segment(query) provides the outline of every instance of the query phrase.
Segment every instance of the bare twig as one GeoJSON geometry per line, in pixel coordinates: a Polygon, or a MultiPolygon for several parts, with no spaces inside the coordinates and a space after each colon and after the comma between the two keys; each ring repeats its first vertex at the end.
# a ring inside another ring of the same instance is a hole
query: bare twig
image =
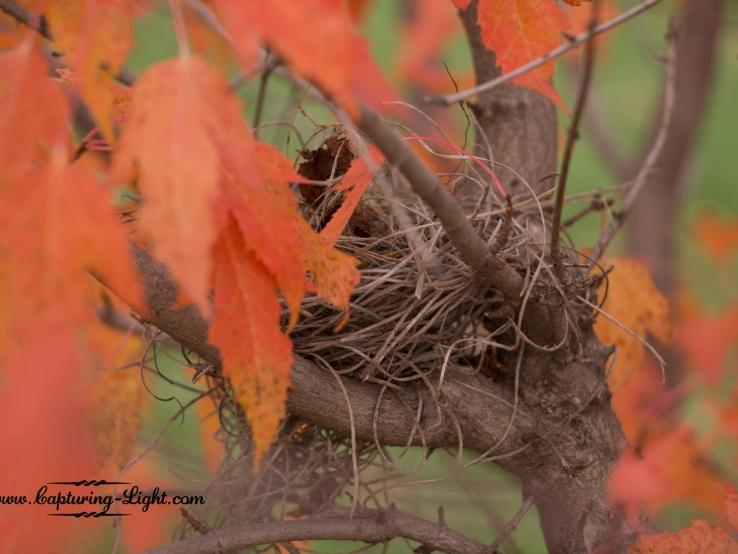
{"type": "Polygon", "coordinates": [[[450,95],[428,98],[427,102],[445,105],[449,105],[492,89],[502,84],[527,73],[561,56],[597,35],[607,31],[629,20],[659,3],[662,0],[647,0],[612,19],[597,26],[593,29],[575,36],[563,44],[539,58],[501,76],[471,88],[450,95]]]}
{"type": "Polygon", "coordinates": [[[528,494],[523,504],[513,518],[508,522],[504,528],[496,538],[490,548],[493,554],[497,552],[497,548],[505,542],[515,530],[529,510],[533,504],[533,496],[528,494]]]}
{"type": "Polygon", "coordinates": [[[450,529],[445,525],[429,521],[393,509],[383,510],[362,510],[353,518],[343,515],[337,517],[331,513],[324,517],[316,516],[299,520],[267,522],[212,532],[200,537],[180,541],[170,545],[151,550],[149,554],[208,554],[263,545],[284,543],[301,540],[351,540],[372,543],[385,543],[397,537],[419,542],[429,549],[455,554],[489,554],[489,547],[450,529]]]}
{"type": "Polygon", "coordinates": [[[665,62],[667,74],[664,95],[661,123],[655,140],[651,149],[637,175],[619,210],[613,214],[613,218],[610,225],[605,231],[593,249],[589,263],[589,267],[599,260],[607,247],[621,227],[628,215],[633,209],[640,192],[653,170],[660,156],[672,125],[676,93],[675,80],[675,64],[677,40],[677,32],[671,25],[668,33],[669,47],[665,62]]]}
{"type": "MultiPolygon", "coordinates": [[[[581,78],[575,107],[568,133],[561,166],[555,200],[555,204],[552,222],[552,238],[550,250],[554,271],[559,280],[563,276],[561,262],[561,254],[559,250],[561,222],[566,187],[575,145],[578,139],[579,127],[590,89],[594,64],[595,45],[593,40],[586,41],[584,56],[584,68],[581,78]]],[[[596,27],[599,8],[599,2],[594,2],[591,7],[590,19],[588,27],[588,31],[591,36],[596,27]]]]}

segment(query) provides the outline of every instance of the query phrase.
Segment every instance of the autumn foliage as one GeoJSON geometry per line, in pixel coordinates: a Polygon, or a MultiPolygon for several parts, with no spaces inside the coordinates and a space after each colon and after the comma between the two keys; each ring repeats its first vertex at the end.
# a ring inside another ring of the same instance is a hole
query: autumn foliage
{"type": "MultiPolygon", "coordinates": [[[[417,17],[406,25],[407,46],[396,61],[393,81],[380,70],[357,26],[372,3],[323,0],[248,2],[224,0],[197,3],[220,25],[203,25],[203,15],[186,2],[168,2],[178,48],[178,55],[152,64],[134,78],[123,67],[133,48],[136,19],[162,7],[152,1],[30,0],[20,3],[32,14],[43,14],[47,37],[4,14],[0,63],[0,439],[6,458],[0,466],[0,495],[35,490],[41,483],[139,471],[141,481],[159,482],[153,465],[128,466],[138,451],[137,436],[149,402],[136,365],[144,343],[133,331],[112,330],[100,315],[107,308],[127,315],[131,329],[148,314],[147,300],[132,248],[144,249],[165,266],[178,286],[179,304],[193,304],[210,324],[209,339],[220,351],[223,372],[251,428],[257,469],[284,421],[293,360],[291,335],[306,295],[320,297],[346,320],[351,317],[350,298],[361,277],[358,261],[338,248],[336,244],[384,160],[378,149],[364,145],[344,175],[330,184],[343,200],[319,230],[304,218],[296,192],[306,182],[286,153],[255,136],[231,80],[235,75],[256,76],[272,58],[281,60],[283,70],[314,94],[333,102],[340,117],[357,118],[363,105],[385,112],[413,84],[433,92],[449,92],[449,79],[433,60],[460,31],[455,9],[466,8],[471,0],[420,2],[417,17]]],[[[604,344],[616,346],[609,376],[615,407],[630,442],[613,474],[609,493],[639,529],[643,529],[642,506],[656,512],[672,501],[691,502],[710,515],[713,526],[699,519],[683,531],[642,536],[632,552],[693,552],[695,543],[714,552],[737,552],[738,501],[727,473],[707,462],[717,445],[738,440],[738,386],[730,373],[738,340],[738,305],[734,302],[717,313],[707,313],[686,286],[676,307],[657,291],[643,265],[624,257],[601,262],[614,268],[599,288],[601,304],[595,330],[604,344]],[[657,360],[645,340],[673,346],[689,364],[688,390],[664,390],[657,360]],[[699,431],[672,408],[684,395],[697,389],[714,425],[699,431]]],[[[478,19],[484,45],[493,52],[503,74],[549,52],[571,28],[570,11],[554,0],[478,0],[478,19]]],[[[0,534],[7,552],[76,544],[75,527],[37,513],[0,506],[0,534]],[[42,539],[31,531],[40,524],[49,529],[42,539]]],[[[720,272],[735,257],[735,223],[705,216],[695,227],[695,241],[720,272]]],[[[552,83],[553,61],[514,80],[569,110],[552,83]]],[[[126,543],[134,551],[167,539],[164,532],[132,524],[123,527],[126,543]]]]}

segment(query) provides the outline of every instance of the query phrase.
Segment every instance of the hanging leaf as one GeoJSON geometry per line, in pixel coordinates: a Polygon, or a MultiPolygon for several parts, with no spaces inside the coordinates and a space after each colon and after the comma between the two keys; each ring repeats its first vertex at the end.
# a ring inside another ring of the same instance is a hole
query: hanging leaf
{"type": "Polygon", "coordinates": [[[616,361],[609,378],[609,383],[612,390],[617,391],[633,372],[641,366],[644,358],[644,343],[630,333],[645,339],[650,334],[666,345],[671,341],[671,318],[668,302],[655,287],[645,267],[635,260],[623,258],[613,258],[608,260],[615,268],[608,278],[607,287],[603,284],[600,289],[601,296],[608,292],[602,309],[621,325],[617,324],[602,315],[598,316],[595,325],[595,331],[603,344],[617,346],[616,361]],[[624,330],[622,326],[627,327],[631,332],[624,330]]]}
{"type": "Polygon", "coordinates": [[[255,463],[256,468],[275,436],[284,413],[292,359],[291,341],[280,331],[281,308],[276,295],[276,283],[270,273],[246,248],[236,223],[231,220],[223,230],[215,248],[215,290],[214,319],[210,331],[210,340],[219,347],[223,360],[223,372],[231,381],[236,398],[244,409],[253,433],[255,463]]]}
{"type": "MultiPolygon", "coordinates": [[[[482,41],[487,48],[495,53],[497,62],[504,74],[540,57],[562,43],[562,33],[568,30],[568,23],[564,13],[554,0],[479,0],[477,9],[482,41]]],[[[561,107],[567,109],[558,94],[550,84],[554,69],[554,60],[513,80],[516,84],[534,89],[550,99],[561,107]]]]}
{"type": "Polygon", "coordinates": [[[105,138],[110,142],[114,139],[112,123],[117,114],[115,96],[111,88],[113,77],[120,69],[133,45],[133,8],[130,0],[48,0],[45,13],[53,33],[54,41],[78,76],[83,99],[90,108],[105,138]]]}
{"type": "Polygon", "coordinates": [[[340,0],[305,0],[298,2],[243,2],[239,0],[215,0],[214,6],[226,28],[238,47],[242,60],[247,69],[253,67],[260,41],[265,42],[300,75],[314,82],[353,115],[357,112],[359,99],[376,107],[392,96],[391,90],[371,57],[367,42],[356,33],[349,13],[340,0]]]}

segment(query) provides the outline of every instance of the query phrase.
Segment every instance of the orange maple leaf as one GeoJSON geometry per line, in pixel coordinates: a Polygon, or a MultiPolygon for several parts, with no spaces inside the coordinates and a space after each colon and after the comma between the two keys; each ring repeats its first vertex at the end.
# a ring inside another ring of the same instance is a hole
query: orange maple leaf
{"type": "Polygon", "coordinates": [[[227,82],[221,73],[197,57],[182,56],[152,66],[144,73],[135,85],[132,108],[113,162],[112,177],[115,182],[126,182],[136,175],[143,198],[140,219],[142,230],[153,239],[153,254],[167,265],[185,293],[192,299],[204,314],[209,313],[208,292],[212,266],[211,251],[220,224],[215,209],[220,193],[220,181],[227,169],[248,183],[258,177],[249,166],[247,157],[253,141],[242,119],[238,99],[229,93],[227,82]]]}
{"type": "MultiPolygon", "coordinates": [[[[608,279],[606,288],[603,284],[600,294],[607,294],[602,308],[615,320],[640,337],[645,339],[648,333],[667,345],[671,340],[671,317],[667,300],[655,287],[646,268],[637,261],[624,258],[614,258],[607,260],[616,267],[608,279]]],[[[615,344],[618,348],[615,365],[608,379],[611,389],[616,392],[629,377],[632,372],[640,367],[644,358],[643,342],[603,315],[598,315],[595,325],[595,330],[600,340],[607,345],[615,344]]]]}
{"type": "Polygon", "coordinates": [[[652,438],[643,448],[641,456],[630,450],[626,450],[612,472],[608,489],[612,500],[617,504],[623,506],[631,517],[635,518],[642,503],[646,504],[651,510],[658,510],[668,503],[677,500],[693,503],[716,514],[721,514],[724,500],[724,486],[722,477],[705,463],[706,455],[706,444],[698,442],[690,429],[684,426],[678,426],[660,436],[652,438]]]}
{"type": "Polygon", "coordinates": [[[104,137],[110,142],[114,139],[112,123],[117,113],[115,95],[110,86],[114,76],[122,66],[133,44],[133,7],[130,0],[48,0],[45,13],[53,33],[53,39],[79,77],[82,96],[92,112],[104,137]],[[102,64],[106,70],[101,69],[102,64]]]}
{"type": "Polygon", "coordinates": [[[268,449],[276,433],[284,413],[292,360],[292,343],[280,330],[281,307],[276,296],[276,283],[272,275],[246,248],[237,224],[232,220],[224,228],[215,247],[215,287],[214,317],[210,332],[210,340],[218,346],[223,357],[223,372],[231,381],[237,399],[244,409],[253,430],[255,465],[257,468],[261,458],[268,449]]]}
{"type": "Polygon", "coordinates": [[[693,520],[691,526],[675,532],[669,532],[657,533],[641,536],[636,543],[631,546],[630,554],[688,554],[705,553],[738,554],[738,542],[722,529],[712,526],[702,520],[693,520]]]}
{"type": "MultiPolygon", "coordinates": [[[[478,20],[481,30],[481,38],[484,45],[496,54],[497,62],[504,74],[542,56],[561,43],[561,33],[569,29],[566,16],[554,0],[478,0],[478,20]]],[[[531,88],[546,96],[561,107],[566,109],[561,99],[550,83],[554,68],[554,60],[513,80],[519,85],[531,88]]],[[[469,2],[457,2],[457,6],[463,6],[469,2]]]]}
{"type": "Polygon", "coordinates": [[[215,0],[214,7],[237,47],[247,69],[252,68],[260,41],[268,43],[275,51],[281,57],[301,75],[312,81],[351,113],[356,114],[359,99],[376,106],[393,95],[378,67],[372,59],[366,41],[355,31],[351,16],[341,0],[303,0],[299,2],[243,2],[239,0],[215,0]]]}
{"type": "MultiPolygon", "coordinates": [[[[367,165],[366,161],[363,157],[359,157],[353,161],[351,166],[340,182],[334,188],[344,193],[345,198],[343,202],[320,233],[321,238],[333,246],[342,233],[359,203],[364,193],[374,177],[374,172],[367,165]]],[[[375,146],[366,154],[377,169],[383,163],[383,156],[375,146]]]]}
{"type": "Polygon", "coordinates": [[[721,218],[714,215],[706,215],[699,219],[696,226],[696,237],[701,247],[702,246],[713,261],[720,266],[725,267],[731,260],[738,251],[738,220],[732,220],[721,218]]]}

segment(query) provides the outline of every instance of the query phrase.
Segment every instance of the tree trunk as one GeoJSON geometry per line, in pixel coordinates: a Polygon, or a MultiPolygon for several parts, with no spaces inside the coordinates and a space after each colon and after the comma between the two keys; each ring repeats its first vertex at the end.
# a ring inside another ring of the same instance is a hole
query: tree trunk
{"type": "MultiPolygon", "coordinates": [[[[547,547],[551,553],[582,553],[604,548],[614,552],[621,550],[630,538],[621,516],[610,508],[606,493],[609,474],[625,441],[620,425],[610,405],[610,395],[603,368],[609,352],[602,346],[593,333],[590,321],[579,321],[581,337],[572,339],[557,353],[527,348],[522,366],[526,370],[521,376],[521,402],[536,420],[536,434],[540,441],[535,450],[501,464],[521,478],[525,495],[532,494],[538,510],[547,547]]],[[[490,149],[493,159],[515,169],[537,194],[549,187],[555,182],[547,178],[556,173],[557,128],[555,107],[549,100],[534,91],[506,83],[480,95],[472,106],[481,133],[477,140],[480,150],[490,149]]],[[[478,84],[500,75],[495,55],[483,46],[477,21],[477,0],[460,13],[468,38],[478,84]]],[[[498,174],[507,190],[513,195],[530,192],[512,173],[499,169],[498,174]]]]}

